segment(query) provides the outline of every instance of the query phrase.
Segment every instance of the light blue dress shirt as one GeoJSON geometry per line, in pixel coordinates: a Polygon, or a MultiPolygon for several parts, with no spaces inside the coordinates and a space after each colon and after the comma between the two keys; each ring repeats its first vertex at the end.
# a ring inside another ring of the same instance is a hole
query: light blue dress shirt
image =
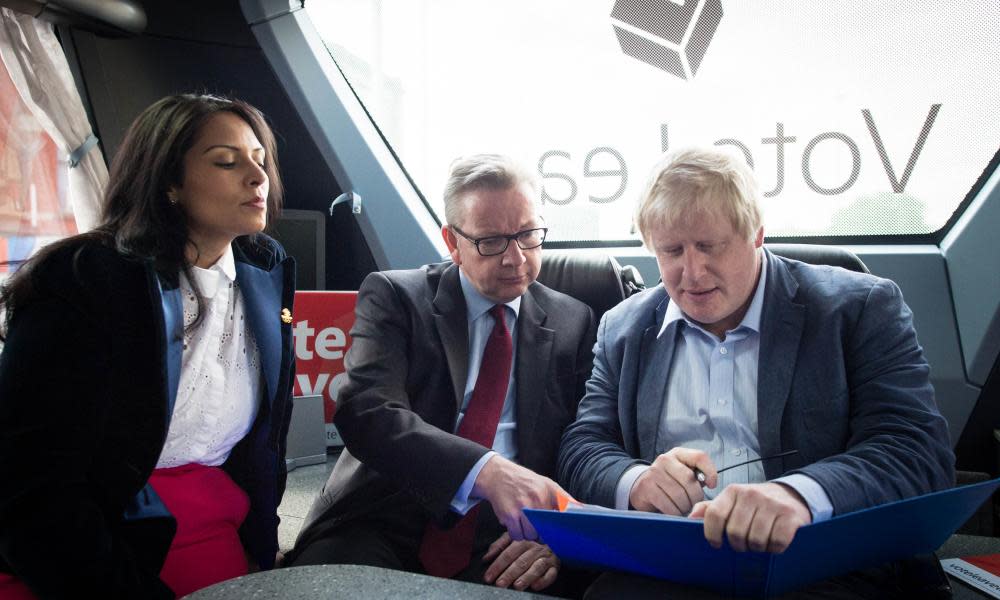
{"type": "MultiPolygon", "coordinates": [[[[512,336],[512,366],[503,408],[491,451],[484,455],[472,468],[450,503],[451,510],[463,515],[482,499],[470,497],[475,481],[486,462],[496,454],[513,461],[517,459],[516,422],[516,399],[515,370],[517,351],[517,338],[516,325],[521,298],[519,297],[505,304],[506,325],[512,336]]],[[[467,307],[469,340],[468,373],[462,404],[453,431],[457,431],[472,395],[478,375],[484,350],[495,323],[489,312],[495,304],[478,292],[460,268],[459,276],[467,307]]]]}
{"type": "MultiPolygon", "coordinates": [[[[767,268],[761,268],[761,275],[751,302],[740,324],[726,333],[724,341],[686,317],[676,303],[669,302],[659,336],[663,336],[668,326],[678,320],[680,331],[668,379],[667,394],[658,429],[657,452],[663,452],[678,446],[705,451],[718,469],[760,457],[759,450],[757,412],[757,378],[759,369],[760,327],[767,268]]],[[[832,506],[823,488],[808,476],[793,474],[775,480],[795,489],[807,503],[815,523],[827,519],[832,515],[832,506]]],[[[703,488],[706,499],[713,499],[730,483],[760,483],[766,481],[762,462],[756,462],[721,473],[716,489],[703,488]]],[[[627,510],[630,491],[636,480],[650,466],[638,465],[627,470],[619,481],[616,491],[616,508],[627,510]]]]}

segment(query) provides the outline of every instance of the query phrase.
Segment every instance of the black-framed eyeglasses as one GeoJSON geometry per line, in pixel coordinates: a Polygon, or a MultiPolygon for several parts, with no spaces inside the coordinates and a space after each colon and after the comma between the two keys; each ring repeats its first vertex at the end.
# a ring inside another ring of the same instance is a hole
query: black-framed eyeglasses
{"type": "Polygon", "coordinates": [[[480,256],[493,256],[503,254],[507,250],[511,240],[515,241],[520,249],[526,250],[538,247],[544,242],[548,229],[543,227],[524,230],[510,235],[501,235],[478,238],[472,238],[453,225],[448,225],[451,229],[476,246],[480,256]]]}

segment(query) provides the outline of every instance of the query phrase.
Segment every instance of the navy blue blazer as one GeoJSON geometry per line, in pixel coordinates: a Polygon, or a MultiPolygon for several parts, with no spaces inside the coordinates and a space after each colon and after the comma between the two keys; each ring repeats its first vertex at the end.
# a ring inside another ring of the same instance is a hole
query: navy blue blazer
{"type": "MultiPolygon", "coordinates": [[[[767,479],[800,472],[816,480],[828,494],[836,515],[887,502],[953,486],[954,460],[946,423],[936,407],[927,364],[912,324],[912,314],[893,281],[834,267],[809,265],[764,251],[767,277],[762,316],[757,398],[759,451],[763,457],[795,448],[797,455],[764,463],[767,479]]],[[[631,465],[650,463],[669,448],[657,437],[669,371],[679,330],[676,321],[657,339],[669,298],[662,284],[629,299],[608,312],[599,325],[593,370],[575,422],[563,434],[558,467],[560,483],[579,500],[613,507],[616,482],[631,465]]]]}
{"type": "MultiPolygon", "coordinates": [[[[131,259],[104,245],[90,240],[61,249],[38,268],[36,295],[14,313],[0,363],[0,489],[0,571],[13,572],[41,596],[172,597],[172,593],[157,577],[174,531],[174,522],[146,482],[157,461],[167,432],[180,372],[183,318],[176,276],[160,278],[151,262],[131,259]]],[[[251,431],[233,450],[223,468],[249,496],[251,508],[240,532],[244,546],[263,568],[272,567],[277,548],[277,507],[285,487],[285,440],[291,412],[291,392],[294,373],[291,325],[281,321],[283,307],[291,310],[294,292],[294,262],[273,239],[260,235],[256,244],[243,237],[234,242],[237,278],[243,292],[247,318],[260,350],[265,396],[251,431]]]]}

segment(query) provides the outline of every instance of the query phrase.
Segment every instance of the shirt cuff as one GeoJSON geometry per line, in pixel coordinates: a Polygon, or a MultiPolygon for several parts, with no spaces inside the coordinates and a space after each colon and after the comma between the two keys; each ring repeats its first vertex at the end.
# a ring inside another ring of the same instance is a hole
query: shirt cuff
{"type": "Polygon", "coordinates": [[[806,475],[800,473],[796,473],[773,480],[773,482],[784,484],[796,491],[805,501],[812,515],[812,522],[816,523],[831,519],[833,511],[833,507],[825,490],[813,479],[806,475]]]}
{"type": "Polygon", "coordinates": [[[616,488],[614,508],[620,510],[627,510],[630,508],[629,501],[630,492],[635,482],[649,467],[649,465],[641,465],[635,465],[626,470],[620,478],[616,488]]]}
{"type": "Polygon", "coordinates": [[[465,515],[473,507],[482,500],[478,498],[470,498],[475,482],[479,474],[485,465],[493,456],[498,454],[494,451],[489,451],[480,458],[471,469],[454,496],[450,503],[451,510],[461,515],[465,515]]]}

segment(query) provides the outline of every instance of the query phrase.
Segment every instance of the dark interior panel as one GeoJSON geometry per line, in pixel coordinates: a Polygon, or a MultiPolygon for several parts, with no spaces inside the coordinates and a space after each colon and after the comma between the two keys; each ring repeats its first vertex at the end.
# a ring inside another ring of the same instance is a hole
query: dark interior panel
{"type": "MultiPolygon", "coordinates": [[[[289,209],[317,210],[328,216],[330,203],[340,194],[340,188],[270,68],[235,1],[156,1],[145,2],[149,25],[143,35],[127,38],[109,38],[71,27],[59,28],[62,40],[80,80],[78,84],[88,106],[106,158],[115,152],[129,123],[144,108],[163,95],[184,92],[212,93],[239,97],[263,110],[276,132],[281,173],[286,187],[285,204],[289,209]]],[[[326,223],[326,289],[356,289],[365,275],[377,268],[351,212],[338,210],[326,223]]]]}

